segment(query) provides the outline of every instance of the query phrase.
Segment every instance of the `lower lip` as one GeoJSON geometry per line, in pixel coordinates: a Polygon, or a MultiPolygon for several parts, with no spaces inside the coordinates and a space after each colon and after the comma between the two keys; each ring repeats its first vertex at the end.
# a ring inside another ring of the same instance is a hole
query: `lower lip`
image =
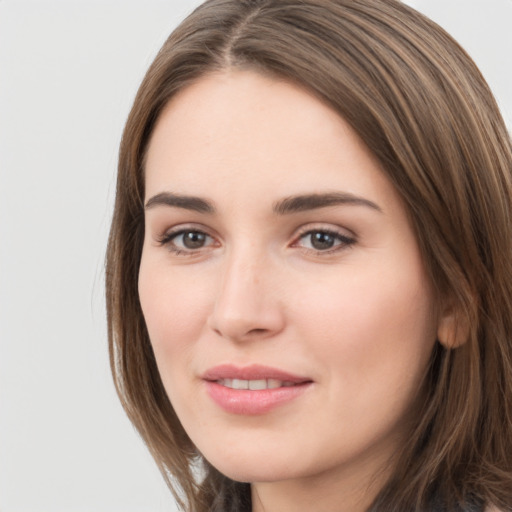
{"type": "Polygon", "coordinates": [[[206,381],[207,392],[216,404],[229,413],[243,415],[258,415],[266,413],[293,400],[301,395],[311,386],[311,382],[291,386],[272,389],[256,390],[242,390],[232,389],[221,385],[216,382],[206,381]]]}

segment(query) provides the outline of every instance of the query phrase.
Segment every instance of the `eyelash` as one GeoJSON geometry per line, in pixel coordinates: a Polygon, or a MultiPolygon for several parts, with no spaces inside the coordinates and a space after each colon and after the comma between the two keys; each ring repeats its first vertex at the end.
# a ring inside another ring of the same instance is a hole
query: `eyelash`
{"type": "Polygon", "coordinates": [[[213,240],[213,238],[204,231],[200,229],[188,228],[183,228],[176,231],[172,231],[164,233],[164,235],[158,239],[159,245],[164,246],[171,252],[176,255],[183,256],[189,256],[196,255],[200,249],[204,249],[204,247],[201,247],[196,250],[192,249],[183,249],[179,248],[175,245],[174,240],[181,235],[188,233],[194,233],[202,235],[213,240]]]}
{"type": "Polygon", "coordinates": [[[322,255],[328,255],[342,251],[350,247],[356,243],[356,238],[345,235],[335,230],[320,227],[318,228],[308,228],[299,234],[292,246],[297,246],[299,241],[309,236],[311,237],[315,233],[329,236],[335,239],[338,243],[331,248],[324,250],[310,248],[302,248],[304,251],[311,252],[322,255]]]}
{"type": "MultiPolygon", "coordinates": [[[[306,229],[297,236],[295,240],[291,245],[293,247],[298,247],[300,241],[316,233],[322,235],[331,237],[337,241],[333,247],[324,250],[312,248],[300,248],[304,251],[309,253],[312,252],[321,255],[329,255],[347,249],[357,242],[356,238],[345,235],[337,231],[330,229],[325,229],[321,228],[306,229]]],[[[201,250],[209,247],[209,246],[198,247],[197,250],[191,249],[181,249],[175,245],[174,240],[180,236],[189,233],[193,233],[203,235],[207,238],[214,240],[212,236],[200,229],[188,228],[183,228],[176,231],[167,232],[162,236],[158,240],[159,245],[164,246],[172,253],[179,256],[193,256],[198,254],[201,250]]]]}

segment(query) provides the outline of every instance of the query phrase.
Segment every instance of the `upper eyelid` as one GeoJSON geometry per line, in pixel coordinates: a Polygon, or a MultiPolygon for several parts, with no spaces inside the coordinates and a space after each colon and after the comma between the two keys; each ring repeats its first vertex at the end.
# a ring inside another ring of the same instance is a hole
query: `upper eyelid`
{"type": "Polygon", "coordinates": [[[318,222],[320,223],[311,223],[300,227],[297,231],[295,238],[298,238],[312,232],[316,231],[329,233],[347,238],[357,239],[356,234],[352,230],[345,227],[338,226],[334,224],[324,223],[318,222]]]}
{"type": "Polygon", "coordinates": [[[215,236],[210,233],[204,229],[200,229],[192,227],[185,227],[183,228],[172,228],[165,231],[157,238],[161,241],[166,240],[171,240],[185,233],[190,232],[196,232],[201,233],[205,235],[210,238],[215,239],[215,236]]]}
{"type": "MultiPolygon", "coordinates": [[[[324,233],[328,235],[338,239],[340,243],[334,247],[341,245],[351,245],[357,242],[356,238],[352,236],[348,236],[334,231],[320,230],[309,230],[295,238],[291,245],[293,247],[298,246],[301,240],[314,233],[324,233]]],[[[326,250],[321,252],[327,252],[326,250]]]]}
{"type": "Polygon", "coordinates": [[[161,231],[159,238],[166,236],[179,234],[183,232],[189,231],[193,231],[200,232],[212,237],[218,236],[213,232],[213,230],[201,224],[193,223],[180,223],[173,226],[167,228],[161,231]]]}

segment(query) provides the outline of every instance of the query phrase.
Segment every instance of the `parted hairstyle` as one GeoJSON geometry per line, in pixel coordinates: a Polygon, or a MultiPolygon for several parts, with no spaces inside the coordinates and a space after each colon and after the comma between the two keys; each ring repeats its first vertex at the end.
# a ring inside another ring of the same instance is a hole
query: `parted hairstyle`
{"type": "Polygon", "coordinates": [[[144,156],[156,122],[167,103],[178,92],[209,73],[233,69],[247,69],[298,84],[334,109],[347,121],[379,161],[384,172],[399,193],[413,225],[425,268],[440,301],[449,301],[457,320],[459,343],[442,340],[435,345],[409,433],[393,463],[389,479],[369,510],[378,512],[453,511],[494,504],[503,510],[512,510],[512,143],[495,101],[479,70],[461,47],[437,25],[398,0],[209,0],[194,11],[170,36],[145,75],[128,118],[120,148],[117,189],[106,263],[106,289],[110,359],[116,387],[126,412],[142,436],[181,507],[190,512],[251,510],[250,484],[231,481],[203,460],[178,420],[160,379],[138,297],[138,276],[144,233],[144,156]]]}

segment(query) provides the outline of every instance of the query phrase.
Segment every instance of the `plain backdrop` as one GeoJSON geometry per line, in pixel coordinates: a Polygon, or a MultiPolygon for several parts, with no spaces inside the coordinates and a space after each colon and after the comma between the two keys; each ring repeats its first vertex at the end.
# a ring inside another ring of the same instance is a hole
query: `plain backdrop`
{"type": "MultiPolygon", "coordinates": [[[[123,125],[143,73],[172,28],[200,2],[189,0],[49,1],[0,0],[0,512],[156,512],[177,510],[145,448],[119,406],[109,374],[103,294],[103,260],[113,199],[117,152],[123,125]]],[[[476,60],[496,95],[510,127],[512,117],[512,0],[409,0],[410,4],[427,14],[453,34],[476,60]]]]}

